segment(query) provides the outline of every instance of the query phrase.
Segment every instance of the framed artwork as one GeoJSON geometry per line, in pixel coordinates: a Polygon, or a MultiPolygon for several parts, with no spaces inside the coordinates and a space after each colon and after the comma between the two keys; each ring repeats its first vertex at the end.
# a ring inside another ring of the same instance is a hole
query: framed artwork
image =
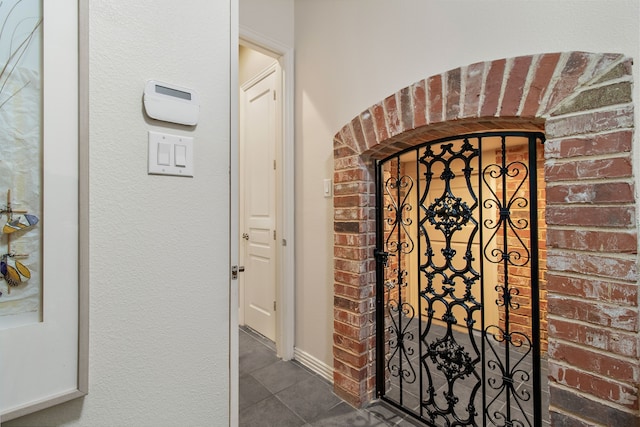
{"type": "Polygon", "coordinates": [[[88,262],[87,179],[88,150],[86,141],[87,119],[78,112],[87,110],[86,105],[86,66],[80,66],[83,49],[86,32],[80,20],[86,8],[86,1],[70,0],[1,0],[0,5],[0,423],[87,394],[88,292],[88,262]]]}

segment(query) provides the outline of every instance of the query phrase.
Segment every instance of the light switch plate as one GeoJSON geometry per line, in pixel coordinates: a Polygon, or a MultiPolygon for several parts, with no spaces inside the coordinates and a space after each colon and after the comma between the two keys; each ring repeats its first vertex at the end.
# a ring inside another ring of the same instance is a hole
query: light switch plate
{"type": "Polygon", "coordinates": [[[323,180],[323,194],[325,198],[329,198],[332,197],[332,179],[328,178],[323,180]]]}
{"type": "Polygon", "coordinates": [[[184,136],[174,135],[151,131],[149,131],[148,138],[149,149],[148,152],[148,173],[153,174],[177,176],[189,177],[193,177],[193,138],[184,136]],[[176,160],[176,153],[179,153],[179,158],[176,160]]]}

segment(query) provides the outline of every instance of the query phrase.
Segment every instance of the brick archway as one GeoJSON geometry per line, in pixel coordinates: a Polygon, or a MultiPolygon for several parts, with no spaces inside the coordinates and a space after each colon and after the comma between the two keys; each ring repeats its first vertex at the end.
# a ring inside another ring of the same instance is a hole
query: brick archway
{"type": "Polygon", "coordinates": [[[622,55],[570,52],[526,56],[478,63],[444,72],[412,84],[363,111],[334,136],[334,388],[337,394],[358,407],[373,398],[375,393],[375,342],[373,318],[375,279],[375,193],[373,161],[418,143],[445,136],[492,129],[534,129],[546,132],[545,157],[546,192],[548,317],[551,425],[583,425],[579,422],[607,425],[636,425],[639,421],[638,389],[640,382],[636,206],[631,152],[633,141],[634,111],[632,100],[631,59],[622,55]]]}

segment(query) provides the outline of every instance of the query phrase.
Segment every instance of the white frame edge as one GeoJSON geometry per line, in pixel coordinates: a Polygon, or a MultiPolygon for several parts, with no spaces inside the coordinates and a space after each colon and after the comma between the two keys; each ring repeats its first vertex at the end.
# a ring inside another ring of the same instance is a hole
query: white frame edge
{"type": "MultiPolygon", "coordinates": [[[[238,151],[239,147],[238,128],[239,124],[238,61],[239,25],[239,0],[231,0],[230,9],[230,103],[230,178],[229,182],[230,188],[230,248],[230,266],[238,265],[239,257],[239,171],[237,166],[239,157],[238,151]]],[[[235,427],[239,425],[239,329],[238,319],[239,291],[238,280],[233,280],[229,273],[229,370],[229,427],[235,427]]]]}
{"type": "Polygon", "coordinates": [[[89,0],[79,0],[79,7],[78,14],[79,18],[78,29],[79,56],[78,60],[79,72],[79,97],[78,101],[79,115],[79,132],[78,136],[79,150],[79,250],[79,326],[78,345],[79,349],[78,370],[78,390],[84,395],[88,394],[89,346],[89,291],[90,273],[89,268],[90,262],[89,191],[89,154],[90,150],[89,125],[89,0]]]}
{"type": "Polygon", "coordinates": [[[78,0],[78,127],[78,165],[79,169],[78,192],[79,235],[78,240],[78,354],[77,381],[77,388],[27,404],[21,407],[2,414],[1,421],[5,422],[84,396],[88,394],[89,321],[89,168],[89,108],[88,81],[89,77],[88,56],[89,52],[88,47],[88,18],[89,0],[78,0]]]}

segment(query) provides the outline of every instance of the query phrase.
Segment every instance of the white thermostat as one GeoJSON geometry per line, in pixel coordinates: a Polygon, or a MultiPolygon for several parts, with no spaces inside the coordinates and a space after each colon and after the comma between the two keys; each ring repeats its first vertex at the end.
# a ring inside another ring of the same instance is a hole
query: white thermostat
{"type": "Polygon", "coordinates": [[[194,90],[174,85],[153,80],[148,80],[145,86],[143,100],[145,109],[148,116],[158,120],[186,125],[196,125],[200,109],[198,97],[194,90]]]}

